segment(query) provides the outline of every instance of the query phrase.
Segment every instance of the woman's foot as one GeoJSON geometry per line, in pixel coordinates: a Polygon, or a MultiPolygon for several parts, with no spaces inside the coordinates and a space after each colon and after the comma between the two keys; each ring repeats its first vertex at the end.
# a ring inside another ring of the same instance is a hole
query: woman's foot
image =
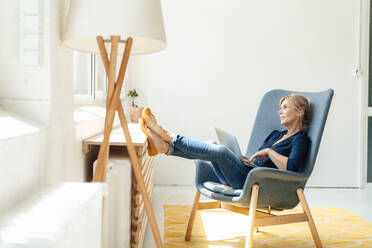
{"type": "Polygon", "coordinates": [[[160,125],[157,121],[155,117],[152,113],[149,107],[147,107],[143,110],[142,115],[142,119],[148,128],[158,135],[162,139],[168,143],[172,141],[174,136],[174,134],[160,125]]]}
{"type": "Polygon", "coordinates": [[[150,129],[148,129],[148,132],[158,152],[158,153],[162,153],[164,154],[168,152],[169,148],[169,143],[168,143],[165,141],[158,135],[150,129]]]}
{"type": "Polygon", "coordinates": [[[146,136],[148,141],[148,152],[149,156],[154,156],[158,154],[159,153],[155,145],[155,143],[152,139],[152,136],[151,136],[145,123],[142,119],[141,117],[139,120],[139,125],[142,131],[146,136]]]}

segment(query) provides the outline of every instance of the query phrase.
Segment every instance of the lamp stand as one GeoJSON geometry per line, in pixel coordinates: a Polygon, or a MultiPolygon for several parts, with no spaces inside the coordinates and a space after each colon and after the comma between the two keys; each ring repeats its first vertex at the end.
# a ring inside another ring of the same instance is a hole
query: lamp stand
{"type": "MultiPolygon", "coordinates": [[[[110,135],[112,130],[115,113],[117,110],[120,121],[127,143],[127,147],[133,170],[136,180],[143,198],[144,204],[149,220],[150,224],[157,248],[163,247],[159,231],[149,197],[145,185],[135,148],[132,142],[122,104],[120,100],[120,95],[127,66],[133,41],[133,38],[129,37],[126,41],[125,48],[117,81],[115,81],[117,56],[118,50],[118,45],[120,41],[120,36],[111,36],[111,49],[110,60],[109,60],[102,36],[97,36],[97,41],[102,59],[108,79],[108,86],[106,104],[106,111],[103,142],[100,147],[98,157],[98,164],[93,178],[93,182],[106,182],[107,178],[107,166],[109,154],[109,143],[110,135]]],[[[105,198],[103,201],[103,209],[104,211],[105,198]]]]}

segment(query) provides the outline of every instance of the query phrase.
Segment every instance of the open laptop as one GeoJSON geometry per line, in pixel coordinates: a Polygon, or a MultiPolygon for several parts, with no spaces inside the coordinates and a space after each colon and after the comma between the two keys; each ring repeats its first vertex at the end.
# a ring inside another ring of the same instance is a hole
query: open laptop
{"type": "Polygon", "coordinates": [[[215,127],[215,129],[219,143],[226,146],[238,156],[242,162],[248,166],[253,167],[257,167],[257,165],[253,163],[247,164],[247,162],[243,159],[242,155],[241,150],[236,137],[227,132],[215,127]]]}

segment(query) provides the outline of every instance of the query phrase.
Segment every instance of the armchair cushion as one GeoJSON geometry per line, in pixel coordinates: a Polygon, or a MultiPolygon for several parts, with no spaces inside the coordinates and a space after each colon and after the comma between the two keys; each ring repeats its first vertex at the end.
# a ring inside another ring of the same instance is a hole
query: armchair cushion
{"type": "Polygon", "coordinates": [[[251,189],[254,184],[260,185],[260,197],[258,200],[258,207],[262,207],[273,206],[278,209],[290,209],[296,206],[299,201],[296,190],[304,187],[308,178],[306,174],[284,170],[269,168],[253,168],[248,175],[244,186],[242,195],[238,201],[247,203],[247,206],[250,201],[251,189]]]}

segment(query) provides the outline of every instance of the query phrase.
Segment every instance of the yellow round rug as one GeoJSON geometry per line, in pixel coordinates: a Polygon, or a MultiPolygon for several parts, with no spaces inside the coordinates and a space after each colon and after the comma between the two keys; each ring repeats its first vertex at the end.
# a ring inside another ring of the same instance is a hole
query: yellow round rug
{"type": "MultiPolygon", "coordinates": [[[[194,247],[217,248],[244,247],[246,234],[247,230],[248,216],[238,214],[222,209],[198,211],[195,219],[191,241],[185,241],[184,237],[191,208],[191,206],[171,205],[164,205],[164,238],[165,248],[194,247]]],[[[313,207],[311,211],[319,234],[324,248],[331,247],[343,248],[354,247],[372,247],[372,223],[367,221],[350,210],[342,208],[313,207]]],[[[254,234],[253,247],[262,248],[266,247],[285,248],[294,247],[298,248],[315,247],[310,231],[306,222],[300,223],[272,226],[260,227],[259,232],[254,234]]],[[[303,209],[297,208],[284,213],[299,213],[303,209]]]]}

